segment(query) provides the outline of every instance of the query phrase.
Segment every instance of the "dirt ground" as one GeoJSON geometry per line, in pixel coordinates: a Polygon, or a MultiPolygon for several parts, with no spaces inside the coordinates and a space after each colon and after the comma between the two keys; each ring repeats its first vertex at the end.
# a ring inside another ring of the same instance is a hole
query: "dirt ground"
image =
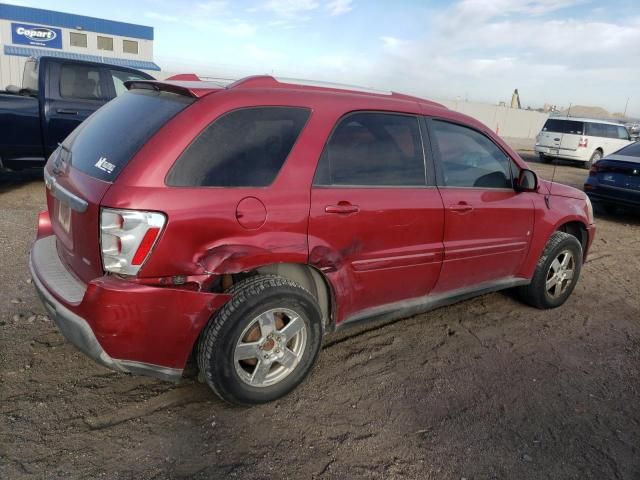
{"type": "MultiPolygon", "coordinates": [[[[237,478],[248,479],[290,478],[528,479],[640,479],[640,214],[626,211],[611,217],[597,211],[598,235],[575,292],[562,309],[541,312],[523,305],[505,293],[496,293],[387,325],[376,325],[328,339],[312,376],[288,397],[271,404],[247,409],[230,407],[217,400],[204,386],[190,379],[178,385],[111,372],[89,360],[64,341],[44,312],[29,281],[26,256],[35,231],[35,215],[45,205],[40,174],[0,174],[0,439],[0,479],[38,478],[91,479],[237,478]]],[[[558,165],[554,179],[580,187],[587,171],[571,165],[558,165]]],[[[530,163],[544,178],[551,178],[553,166],[530,163]]]]}

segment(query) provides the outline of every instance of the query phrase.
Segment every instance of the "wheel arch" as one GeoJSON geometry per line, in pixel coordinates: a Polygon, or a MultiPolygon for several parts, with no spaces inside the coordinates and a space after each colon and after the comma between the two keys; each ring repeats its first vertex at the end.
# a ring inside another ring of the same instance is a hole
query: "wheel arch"
{"type": "Polygon", "coordinates": [[[585,252],[587,247],[588,241],[588,235],[587,226],[582,222],[578,220],[572,220],[561,224],[557,227],[555,231],[559,231],[567,233],[577,238],[580,243],[582,247],[583,252],[585,252]]]}
{"type": "Polygon", "coordinates": [[[319,270],[307,264],[293,263],[275,263],[258,267],[248,273],[267,274],[274,274],[286,278],[299,284],[311,293],[317,300],[322,312],[324,326],[325,330],[331,330],[334,325],[333,311],[335,311],[334,304],[334,296],[330,282],[319,270]]]}

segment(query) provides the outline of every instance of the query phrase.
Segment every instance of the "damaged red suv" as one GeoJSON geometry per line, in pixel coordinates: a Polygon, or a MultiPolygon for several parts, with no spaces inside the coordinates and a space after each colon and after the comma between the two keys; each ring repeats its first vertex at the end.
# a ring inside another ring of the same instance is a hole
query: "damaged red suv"
{"type": "Polygon", "coordinates": [[[206,82],[138,81],[127,84],[129,91],[101,108],[70,135],[50,158],[45,171],[48,210],[40,213],[38,233],[30,255],[30,270],[42,301],[65,337],[85,354],[112,369],[178,381],[190,357],[196,359],[201,376],[222,399],[242,405],[273,401],[295,388],[311,371],[325,334],[360,320],[404,317],[487,292],[515,287],[526,304],[549,309],[563,304],[575,286],[594,233],[591,205],[582,191],[539,180],[520,157],[482,124],[433,102],[394,93],[263,77],[246,78],[223,88],[206,82]]]}

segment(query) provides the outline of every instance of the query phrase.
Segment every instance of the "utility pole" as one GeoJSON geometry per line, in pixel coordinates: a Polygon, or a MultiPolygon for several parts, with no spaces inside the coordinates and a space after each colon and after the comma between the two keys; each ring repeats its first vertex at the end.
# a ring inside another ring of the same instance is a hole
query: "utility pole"
{"type": "Polygon", "coordinates": [[[623,113],[623,117],[626,118],[626,113],[628,105],[630,98],[631,97],[628,97],[626,102],[625,105],[624,111],[623,113]]]}

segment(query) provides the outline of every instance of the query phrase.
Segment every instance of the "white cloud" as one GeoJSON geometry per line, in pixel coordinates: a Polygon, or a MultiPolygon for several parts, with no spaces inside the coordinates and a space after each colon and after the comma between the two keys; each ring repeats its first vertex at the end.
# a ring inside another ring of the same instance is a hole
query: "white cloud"
{"type": "Polygon", "coordinates": [[[256,32],[256,28],[252,25],[245,22],[234,22],[236,23],[227,24],[221,27],[222,31],[231,36],[238,37],[243,37],[252,36],[256,32]]]}
{"type": "Polygon", "coordinates": [[[211,0],[209,1],[202,1],[197,3],[196,6],[201,12],[210,13],[208,14],[215,13],[224,13],[228,9],[228,5],[227,1],[223,0],[211,0]]]}
{"type": "Polygon", "coordinates": [[[380,39],[383,43],[383,48],[390,50],[398,49],[397,48],[407,44],[407,41],[393,36],[381,36],[380,39]]]}
{"type": "Polygon", "coordinates": [[[333,16],[341,15],[349,12],[353,9],[352,0],[331,0],[325,7],[329,12],[330,15],[333,16]]]}
{"type": "Polygon", "coordinates": [[[144,12],[144,16],[148,18],[162,22],[169,23],[175,23],[180,21],[179,17],[172,15],[164,14],[157,12],[152,11],[144,12]]]}
{"type": "Polygon", "coordinates": [[[252,60],[259,62],[266,65],[281,61],[285,58],[285,55],[279,51],[266,49],[253,43],[244,46],[243,50],[248,56],[252,60]]]}
{"type": "Polygon", "coordinates": [[[260,7],[257,9],[267,11],[284,18],[295,18],[303,15],[318,8],[320,4],[315,0],[268,0],[260,7]]]}

